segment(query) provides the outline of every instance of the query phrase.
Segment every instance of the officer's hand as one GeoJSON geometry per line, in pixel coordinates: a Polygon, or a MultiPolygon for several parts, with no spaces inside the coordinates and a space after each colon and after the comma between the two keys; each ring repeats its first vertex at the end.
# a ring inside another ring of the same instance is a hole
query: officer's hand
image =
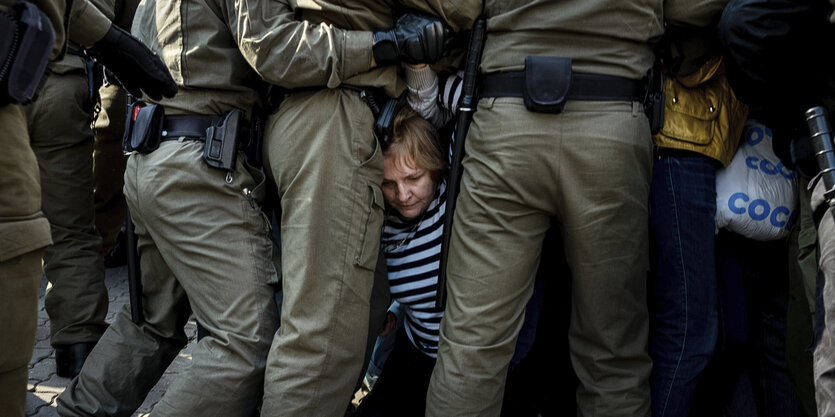
{"type": "Polygon", "coordinates": [[[398,19],[393,29],[373,33],[373,57],[378,65],[387,65],[401,60],[411,64],[424,63],[435,63],[443,54],[446,46],[452,38],[452,31],[438,18],[407,13],[398,19]]]}
{"type": "Polygon", "coordinates": [[[157,101],[163,97],[173,97],[177,91],[177,87],[167,68],[160,58],[149,50],[145,45],[125,31],[112,24],[106,35],[94,45],[87,49],[87,53],[116,76],[120,84],[129,92],[138,97],[143,93],[157,101]]]}

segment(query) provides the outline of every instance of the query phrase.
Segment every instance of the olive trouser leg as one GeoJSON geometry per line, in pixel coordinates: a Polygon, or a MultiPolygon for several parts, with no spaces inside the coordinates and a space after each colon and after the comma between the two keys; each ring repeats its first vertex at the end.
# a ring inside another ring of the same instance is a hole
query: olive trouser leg
{"type": "Polygon", "coordinates": [[[179,375],[153,410],[156,416],[250,416],[261,397],[266,359],[278,319],[272,289],[277,279],[272,262],[268,223],[257,205],[264,198],[264,179],[259,172],[245,168],[240,155],[230,184],[225,182],[225,171],[210,168],[202,161],[203,143],[195,141],[163,142],[158,150],[146,155],[132,155],[127,164],[125,192],[139,240],[145,322],[139,326],[130,321],[127,310],[122,311],[95,348],[80,374],[59,398],[59,414],[63,416],[100,415],[131,415],[186,341],[183,327],[191,313],[210,333],[194,347],[191,366],[179,375]],[[251,191],[252,199],[247,198],[244,189],[251,191]]]}
{"type": "MultiPolygon", "coordinates": [[[[818,415],[820,417],[835,417],[835,210],[829,208],[820,220],[817,231],[820,255],[819,262],[820,274],[823,274],[824,282],[822,295],[824,314],[824,326],[821,337],[813,351],[813,360],[815,391],[818,415]]],[[[814,211],[825,204],[823,194],[825,190],[824,182],[820,180],[816,185],[812,195],[811,207],[814,211]]]]}
{"type": "Polygon", "coordinates": [[[124,131],[126,104],[126,95],[123,89],[114,85],[100,87],[99,93],[101,98],[101,109],[95,121],[95,143],[93,155],[93,165],[95,180],[94,198],[95,204],[95,218],[96,228],[102,239],[102,254],[109,252],[115,244],[125,218],[125,209],[126,205],[122,190],[124,182],[125,158],[122,153],[122,138],[124,131]]]}
{"type": "Polygon", "coordinates": [[[572,281],[572,310],[569,335],[571,359],[579,379],[578,414],[582,416],[648,416],[651,361],[647,353],[648,323],[646,300],[646,276],[648,265],[648,199],[651,164],[651,141],[646,117],[638,103],[569,101],[561,115],[528,112],[518,98],[481,99],[467,139],[462,186],[455,213],[448,266],[448,299],[440,331],[439,354],[427,397],[427,416],[499,416],[507,369],[524,316],[525,305],[531,295],[544,236],[549,227],[550,215],[559,222],[572,281]]]}
{"type": "Polygon", "coordinates": [[[811,190],[807,190],[808,181],[799,177],[798,188],[799,198],[798,213],[789,242],[789,298],[787,311],[786,348],[786,359],[788,371],[793,383],[793,387],[806,414],[811,416],[816,414],[816,410],[813,371],[813,357],[808,348],[813,340],[813,326],[815,295],[815,285],[818,268],[817,261],[817,233],[810,206],[811,190]]]}
{"type": "Polygon", "coordinates": [[[283,300],[281,323],[269,355],[262,416],[343,416],[361,371],[367,340],[370,298],[383,218],[382,179],[382,157],[372,133],[373,118],[365,102],[354,91],[321,89],[317,91],[289,95],[268,122],[265,140],[266,170],[272,174],[277,185],[282,207],[281,229],[283,300]]]}
{"type": "MultiPolygon", "coordinates": [[[[89,98],[87,77],[81,69],[63,73],[54,73],[48,78],[37,100],[26,107],[32,146],[40,167],[43,212],[50,223],[54,245],[44,250],[44,272],[51,285],[45,295],[45,306],[50,319],[50,342],[54,346],[97,341],[106,328],[105,318],[108,307],[108,296],[104,281],[105,275],[100,251],[101,239],[95,229],[93,197],[93,139],[90,127],[90,114],[84,107],[89,98]]],[[[80,59],[69,55],[66,59],[80,59]]]]}
{"type": "Polygon", "coordinates": [[[23,417],[24,412],[28,374],[28,365],[33,349],[37,316],[37,289],[42,276],[41,262],[41,248],[51,243],[48,223],[40,211],[41,203],[39,176],[36,159],[30,147],[25,117],[21,107],[16,105],[0,106],[0,125],[3,129],[0,141],[3,150],[0,154],[0,166],[3,170],[0,180],[0,416],[23,417]]]}

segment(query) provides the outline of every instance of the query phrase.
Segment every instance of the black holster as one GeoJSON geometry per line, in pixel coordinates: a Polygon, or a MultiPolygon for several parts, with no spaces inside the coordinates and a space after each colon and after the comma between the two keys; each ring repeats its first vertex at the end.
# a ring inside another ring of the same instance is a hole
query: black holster
{"type": "Polygon", "coordinates": [[[235,109],[226,114],[210,127],[206,131],[204,154],[204,160],[211,167],[230,171],[234,170],[237,155],[241,138],[247,135],[249,129],[244,118],[244,114],[241,110],[235,109]]]}
{"type": "Polygon", "coordinates": [[[646,94],[643,105],[645,113],[650,123],[650,129],[652,134],[656,134],[663,128],[664,122],[664,114],[666,102],[663,90],[663,73],[659,62],[655,64],[649,71],[647,75],[647,87],[646,94]]]}
{"type": "Polygon", "coordinates": [[[0,106],[11,103],[18,104],[25,104],[34,99],[43,82],[46,69],[55,41],[55,34],[50,21],[46,15],[33,4],[25,1],[19,1],[12,6],[8,12],[0,12],[0,106]]]}

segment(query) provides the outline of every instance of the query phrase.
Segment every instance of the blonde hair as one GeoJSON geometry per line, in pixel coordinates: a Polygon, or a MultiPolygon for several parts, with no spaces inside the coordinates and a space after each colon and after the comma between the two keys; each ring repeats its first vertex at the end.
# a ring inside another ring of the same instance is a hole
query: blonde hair
{"type": "Polygon", "coordinates": [[[423,169],[429,172],[432,179],[437,184],[446,173],[447,163],[441,145],[439,135],[435,127],[411,108],[406,105],[395,117],[391,140],[383,155],[389,157],[398,157],[397,163],[403,163],[408,160],[415,164],[414,168],[423,169]]]}

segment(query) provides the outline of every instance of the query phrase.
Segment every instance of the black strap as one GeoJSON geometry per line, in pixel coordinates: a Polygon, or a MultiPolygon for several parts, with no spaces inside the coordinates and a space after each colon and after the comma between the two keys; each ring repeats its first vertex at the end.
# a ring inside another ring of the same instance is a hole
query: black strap
{"type": "Polygon", "coordinates": [[[173,115],[171,116],[166,116],[163,125],[162,137],[161,141],[177,140],[180,137],[184,136],[203,141],[206,139],[206,129],[210,127],[217,118],[216,116],[200,115],[173,115]]]}
{"type": "MultiPolygon", "coordinates": [[[[642,80],[636,80],[620,77],[594,74],[572,73],[571,82],[567,97],[568,100],[607,101],[643,101],[647,84],[642,80]]],[[[523,97],[524,71],[515,71],[490,74],[483,76],[481,92],[480,97],[523,97]]]]}

